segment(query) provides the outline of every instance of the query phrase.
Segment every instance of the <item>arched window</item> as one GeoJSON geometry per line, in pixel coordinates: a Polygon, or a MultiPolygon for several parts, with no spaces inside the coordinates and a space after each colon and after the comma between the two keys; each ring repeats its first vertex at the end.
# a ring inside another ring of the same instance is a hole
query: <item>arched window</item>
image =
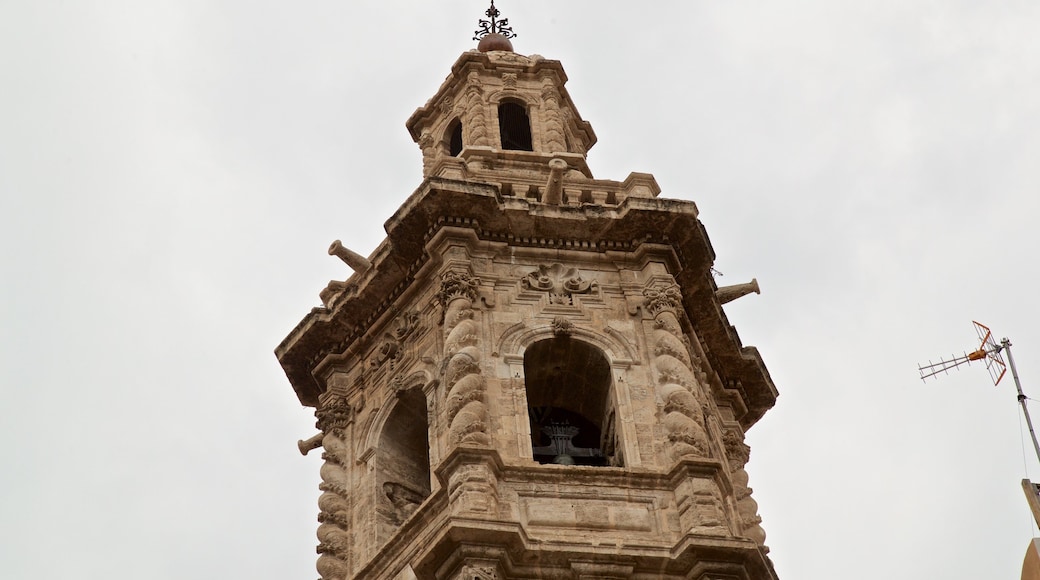
{"type": "Polygon", "coordinates": [[[606,356],[596,347],[568,337],[558,337],[537,342],[526,350],[524,357],[525,379],[534,459],[541,463],[592,465],[620,465],[622,461],[615,444],[614,407],[611,398],[611,369],[606,356]]]}
{"type": "Polygon", "coordinates": [[[457,118],[449,125],[448,132],[448,145],[449,155],[454,156],[458,156],[461,152],[463,148],[463,141],[462,124],[457,118]]]}
{"type": "Polygon", "coordinates": [[[502,148],[508,150],[514,150],[533,151],[530,121],[525,106],[519,102],[507,101],[499,105],[498,110],[500,133],[502,148]]]}
{"type": "Polygon", "coordinates": [[[426,398],[421,389],[412,389],[402,393],[387,420],[380,435],[378,449],[377,470],[380,500],[376,506],[388,534],[407,519],[431,492],[427,410],[426,398]]]}

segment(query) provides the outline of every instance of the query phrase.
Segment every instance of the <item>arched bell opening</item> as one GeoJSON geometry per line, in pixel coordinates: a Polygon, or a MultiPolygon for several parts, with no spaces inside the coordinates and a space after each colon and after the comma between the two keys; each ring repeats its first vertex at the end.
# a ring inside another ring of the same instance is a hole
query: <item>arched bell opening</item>
{"type": "Polygon", "coordinates": [[[413,389],[401,393],[380,434],[375,465],[377,474],[377,510],[380,516],[381,528],[389,534],[404,522],[431,493],[431,477],[429,451],[427,408],[426,398],[421,389],[413,389]]]}
{"type": "Polygon", "coordinates": [[[458,156],[461,152],[463,148],[463,133],[462,124],[459,119],[455,119],[449,124],[445,141],[450,156],[458,156]]]}
{"type": "Polygon", "coordinates": [[[549,463],[600,466],[616,466],[622,463],[620,455],[616,449],[616,433],[614,423],[614,407],[611,396],[612,376],[609,361],[602,351],[591,345],[566,336],[538,341],[526,350],[524,356],[525,385],[527,395],[533,458],[540,463],[549,463]]]}
{"type": "Polygon", "coordinates": [[[499,104],[498,111],[500,134],[502,149],[511,150],[533,151],[531,125],[526,105],[521,102],[509,100],[499,104]]]}

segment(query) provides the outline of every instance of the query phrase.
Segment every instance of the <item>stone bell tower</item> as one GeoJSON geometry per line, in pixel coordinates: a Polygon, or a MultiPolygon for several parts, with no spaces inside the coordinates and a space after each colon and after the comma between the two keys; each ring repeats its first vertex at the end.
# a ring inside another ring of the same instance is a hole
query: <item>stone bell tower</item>
{"type": "Polygon", "coordinates": [[[318,570],[324,580],[369,579],[503,580],[510,579],[629,579],[758,580],[775,578],[744,467],[750,453],[743,436],[775,402],[777,392],[756,349],[742,345],[722,305],[758,289],[756,282],[718,289],[711,274],[714,254],[694,203],[663,198],[652,175],[632,172],[623,182],[594,178],[585,160],[597,137],[570,99],[561,62],[513,53],[509,28],[491,5],[478,49],[461,55],[437,93],[406,122],[423,153],[423,181],[384,226],[388,236],[367,259],[336,243],[329,249],[355,271],[345,282],[332,281],[321,294],[324,305],[311,311],[275,351],[302,404],[316,408],[318,435],[300,443],[301,452],[323,447],[318,522],[318,570]]]}

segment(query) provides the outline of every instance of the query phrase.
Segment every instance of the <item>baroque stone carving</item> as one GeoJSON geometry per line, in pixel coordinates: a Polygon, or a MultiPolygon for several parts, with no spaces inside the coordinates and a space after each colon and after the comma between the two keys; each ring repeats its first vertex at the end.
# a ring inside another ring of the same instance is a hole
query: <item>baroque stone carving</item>
{"type": "Polygon", "coordinates": [[[543,82],[542,97],[544,105],[545,119],[545,142],[546,150],[550,152],[562,152],[567,150],[564,129],[564,122],[560,112],[559,93],[551,79],[545,78],[543,82]]]}
{"type": "Polygon", "coordinates": [[[324,402],[316,413],[319,427],[325,434],[322,442],[324,463],[320,471],[322,482],[318,487],[322,492],[318,499],[319,510],[317,535],[319,542],[317,549],[319,556],[316,567],[324,580],[341,580],[349,577],[351,534],[349,525],[350,519],[350,478],[348,468],[348,445],[344,430],[354,419],[354,409],[342,399],[333,398],[324,402]]]}
{"type": "Polygon", "coordinates": [[[315,413],[317,419],[316,426],[317,428],[327,434],[336,431],[341,431],[354,421],[356,413],[354,408],[344,400],[337,397],[329,399],[322,404],[315,413]]]}
{"type": "Polygon", "coordinates": [[[465,118],[467,133],[471,145],[487,147],[491,145],[481,82],[477,73],[471,72],[469,76],[469,84],[466,91],[467,114],[465,118]]]}
{"type": "Polygon", "coordinates": [[[479,278],[474,277],[465,272],[449,271],[443,274],[441,278],[441,288],[437,295],[438,300],[442,307],[446,308],[453,301],[457,299],[466,299],[471,304],[477,299],[477,288],[480,282],[479,278]]]}
{"type": "Polygon", "coordinates": [[[445,356],[443,365],[448,392],[446,408],[448,416],[450,439],[453,445],[464,443],[485,446],[490,445],[490,438],[487,433],[487,409],[485,401],[485,381],[481,371],[482,356],[479,329],[472,306],[477,294],[478,279],[465,272],[448,271],[443,274],[439,298],[444,308],[445,356]]]}
{"type": "Polygon", "coordinates": [[[555,262],[552,266],[541,265],[538,269],[527,274],[522,280],[522,284],[529,289],[548,292],[551,304],[564,304],[569,305],[573,304],[573,295],[589,293],[597,288],[599,284],[594,280],[585,280],[576,268],[567,268],[555,262]]]}
{"type": "Polygon", "coordinates": [[[682,298],[681,289],[676,285],[672,284],[667,286],[654,288],[646,288],[643,292],[645,305],[648,311],[652,316],[656,317],[659,313],[667,311],[673,314],[677,313],[682,302],[682,298]]]}
{"type": "Polygon", "coordinates": [[[700,389],[677,316],[681,302],[681,291],[675,284],[644,288],[646,310],[653,315],[655,322],[651,342],[654,355],[652,365],[657,377],[658,387],[664,402],[662,422],[671,445],[671,454],[674,459],[685,457],[704,457],[710,455],[703,414],[700,410],[706,399],[700,389]]]}
{"type": "Polygon", "coordinates": [[[403,343],[406,338],[411,334],[418,324],[419,316],[416,312],[408,312],[397,318],[395,322],[396,328],[391,332],[385,333],[383,342],[373,358],[370,362],[373,367],[378,367],[389,361],[392,369],[396,360],[401,356],[403,343]]]}
{"type": "Polygon", "coordinates": [[[555,317],[551,323],[551,326],[554,336],[570,336],[573,331],[574,325],[570,320],[560,317],[555,317]]]}
{"type": "Polygon", "coordinates": [[[420,137],[418,143],[422,152],[423,170],[423,175],[428,175],[432,169],[437,157],[436,141],[430,133],[424,131],[420,137]]]}
{"type": "Polygon", "coordinates": [[[392,523],[399,526],[415,511],[425,498],[422,494],[403,485],[395,482],[384,482],[383,487],[384,495],[393,507],[393,512],[390,514],[392,523]]]}
{"type": "Polygon", "coordinates": [[[751,496],[753,491],[748,485],[749,477],[743,466],[749,461],[750,447],[744,442],[743,434],[736,429],[726,429],[723,434],[723,442],[731,472],[731,477],[741,535],[764,545],[766,534],[760,525],[762,520],[758,513],[758,504],[751,496]]]}

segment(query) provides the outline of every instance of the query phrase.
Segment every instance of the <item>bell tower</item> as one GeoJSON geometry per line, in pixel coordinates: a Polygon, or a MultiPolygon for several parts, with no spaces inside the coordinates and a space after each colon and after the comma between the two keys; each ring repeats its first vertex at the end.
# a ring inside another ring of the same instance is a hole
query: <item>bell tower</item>
{"type": "Polygon", "coordinates": [[[742,344],[722,305],[759,289],[756,283],[718,288],[712,275],[714,253],[693,202],[663,198],[652,175],[634,172],[622,181],[593,178],[585,157],[597,138],[565,90],[566,76],[560,62],[513,52],[510,29],[492,3],[477,35],[479,49],[461,54],[437,93],[406,122],[423,153],[423,181],[384,226],[388,237],[366,258],[335,242],[329,250],[354,271],[346,281],[332,281],[321,293],[323,306],[311,310],[275,351],[302,404],[315,408],[319,433],[299,446],[304,453],[322,447],[317,566],[323,580],[370,579],[404,580],[621,579],[765,580],[775,578],[744,466],[750,455],[743,436],[776,401],[777,392],[756,349],[742,344]]]}

